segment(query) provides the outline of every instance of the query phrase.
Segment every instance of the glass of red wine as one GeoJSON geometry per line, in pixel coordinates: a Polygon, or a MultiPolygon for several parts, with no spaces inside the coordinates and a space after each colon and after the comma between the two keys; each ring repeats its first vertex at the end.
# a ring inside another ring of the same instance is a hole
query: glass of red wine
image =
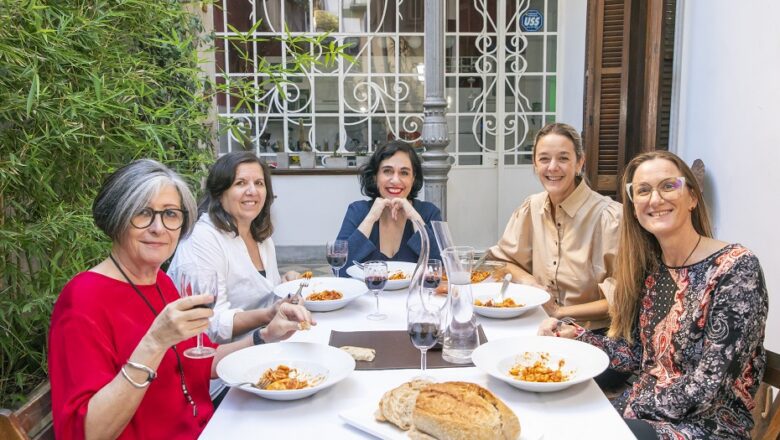
{"type": "Polygon", "coordinates": [[[426,264],[423,281],[423,286],[425,289],[429,289],[429,293],[433,293],[440,284],[442,279],[443,269],[442,261],[437,259],[429,259],[426,264]]]}
{"type": "Polygon", "coordinates": [[[339,270],[346,265],[348,254],[348,241],[344,240],[335,240],[326,244],[326,258],[334,273],[334,277],[339,277],[339,270]]]}
{"type": "Polygon", "coordinates": [[[368,315],[367,318],[371,320],[383,320],[387,318],[387,315],[380,313],[379,302],[379,294],[384,288],[388,278],[388,272],[386,263],[383,261],[371,261],[364,263],[363,269],[364,275],[364,281],[369,290],[374,294],[376,301],[376,311],[373,313],[368,315]]]}
{"type": "Polygon", "coordinates": [[[427,367],[427,351],[436,345],[440,335],[441,329],[441,317],[439,308],[428,302],[426,298],[428,296],[421,293],[411,293],[407,301],[407,328],[412,344],[421,351],[421,371],[423,375],[427,367]]]}
{"type": "MultiPolygon", "coordinates": [[[[200,308],[214,308],[218,293],[218,279],[216,271],[195,266],[196,265],[181,265],[177,271],[177,279],[179,292],[181,297],[201,295],[213,295],[213,301],[207,304],[194,306],[200,308]]],[[[201,359],[213,357],[216,352],[214,348],[203,346],[202,333],[197,334],[197,345],[182,352],[186,357],[194,359],[201,359]]]]}

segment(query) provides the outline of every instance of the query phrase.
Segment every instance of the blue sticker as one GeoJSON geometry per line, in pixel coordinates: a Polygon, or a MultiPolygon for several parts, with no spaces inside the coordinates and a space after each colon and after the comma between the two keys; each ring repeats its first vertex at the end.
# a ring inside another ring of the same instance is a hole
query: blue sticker
{"type": "Polygon", "coordinates": [[[519,23],[522,31],[527,32],[539,32],[543,27],[544,22],[543,15],[539,10],[535,9],[527,9],[519,18],[519,23]]]}

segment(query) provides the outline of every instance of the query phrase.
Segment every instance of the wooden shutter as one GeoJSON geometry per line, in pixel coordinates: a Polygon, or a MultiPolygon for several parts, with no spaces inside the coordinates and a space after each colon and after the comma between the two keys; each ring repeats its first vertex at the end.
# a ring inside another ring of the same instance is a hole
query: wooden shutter
{"type": "Polygon", "coordinates": [[[587,173],[593,188],[602,193],[619,197],[617,186],[626,163],[639,152],[660,149],[668,149],[673,77],[676,0],[588,0],[586,65],[583,140],[585,144],[587,173]]]}
{"type": "Polygon", "coordinates": [[[583,139],[586,150],[586,169],[593,188],[603,193],[614,195],[625,158],[627,119],[627,104],[629,53],[630,11],[632,0],[588,0],[586,71],[586,93],[584,107],[584,134],[583,139]]]}

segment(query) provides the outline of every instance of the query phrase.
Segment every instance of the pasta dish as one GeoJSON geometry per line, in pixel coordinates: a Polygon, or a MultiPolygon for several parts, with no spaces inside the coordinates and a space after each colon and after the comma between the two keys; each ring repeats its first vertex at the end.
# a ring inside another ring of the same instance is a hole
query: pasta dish
{"type": "Polygon", "coordinates": [[[295,368],[291,368],[285,365],[280,365],[273,369],[270,368],[265,371],[259,381],[255,386],[260,389],[277,391],[282,390],[295,390],[302,389],[314,386],[320,383],[325,377],[319,376],[312,379],[306,377],[307,375],[299,371],[295,368]]]}
{"type": "Polygon", "coordinates": [[[308,301],[319,301],[338,300],[343,298],[343,294],[341,292],[334,290],[324,290],[320,292],[315,292],[308,295],[305,299],[308,301]]]}
{"type": "Polygon", "coordinates": [[[512,298],[506,298],[501,302],[496,302],[490,299],[483,303],[483,302],[479,300],[475,300],[474,305],[482,307],[504,308],[523,307],[525,304],[519,304],[515,302],[512,298]]]}
{"type": "MultiPolygon", "coordinates": [[[[539,359],[529,366],[520,362],[512,366],[509,371],[509,375],[518,380],[530,382],[540,382],[544,383],[555,382],[564,382],[569,380],[571,374],[561,371],[565,364],[565,359],[560,359],[557,363],[557,369],[552,369],[547,366],[550,360],[548,353],[538,353],[539,359]]],[[[530,353],[526,353],[525,356],[531,355],[530,353]]]]}
{"type": "Polygon", "coordinates": [[[395,271],[389,274],[388,275],[388,280],[402,280],[407,278],[407,276],[405,272],[398,270],[400,271],[395,271]]]}

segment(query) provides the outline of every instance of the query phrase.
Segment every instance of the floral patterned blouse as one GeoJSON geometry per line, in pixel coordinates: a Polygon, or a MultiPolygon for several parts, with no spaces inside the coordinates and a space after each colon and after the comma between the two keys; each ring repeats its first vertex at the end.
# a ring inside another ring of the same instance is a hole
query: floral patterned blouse
{"type": "Polygon", "coordinates": [[[632,346],[622,339],[615,340],[586,331],[578,338],[604,350],[611,359],[610,367],[618,371],[635,371],[639,379],[613,403],[624,418],[643,419],[652,425],[660,439],[749,439],[753,423],[750,411],[754,406],[753,398],[765,368],[766,359],[763,344],[768,302],[764,278],[758,259],[751,251],[738,244],[730,244],[698,263],[682,267],[669,267],[662,264],[646,278],[632,346]]]}

